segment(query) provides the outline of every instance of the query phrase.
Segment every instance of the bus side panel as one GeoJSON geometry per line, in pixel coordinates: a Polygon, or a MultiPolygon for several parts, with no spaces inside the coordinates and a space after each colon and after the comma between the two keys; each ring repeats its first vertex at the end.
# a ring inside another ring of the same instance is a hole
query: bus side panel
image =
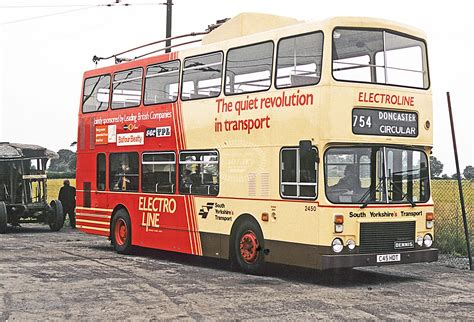
{"type": "Polygon", "coordinates": [[[317,202],[310,200],[289,200],[237,198],[218,198],[196,197],[195,201],[196,205],[200,236],[202,241],[203,256],[223,258],[229,258],[229,251],[238,241],[231,237],[231,230],[238,221],[242,224],[251,220],[256,221],[261,229],[265,242],[265,261],[279,263],[295,265],[314,268],[318,266],[318,254],[326,252],[325,247],[318,247],[318,211],[317,202]],[[267,219],[262,220],[262,214],[265,214],[267,219]],[[300,224],[305,221],[304,227],[300,224]]]}
{"type": "Polygon", "coordinates": [[[110,232],[110,221],[112,210],[108,208],[108,196],[107,192],[97,191],[96,182],[96,154],[78,151],[77,158],[77,173],[82,174],[77,176],[76,185],[76,227],[82,231],[93,234],[105,236],[109,236],[110,232]]]}
{"type": "Polygon", "coordinates": [[[132,244],[138,246],[179,252],[197,255],[202,254],[199,238],[197,231],[196,219],[193,215],[191,196],[139,194],[119,194],[112,193],[109,198],[111,204],[121,204],[125,206],[130,216],[132,228],[132,244]]]}

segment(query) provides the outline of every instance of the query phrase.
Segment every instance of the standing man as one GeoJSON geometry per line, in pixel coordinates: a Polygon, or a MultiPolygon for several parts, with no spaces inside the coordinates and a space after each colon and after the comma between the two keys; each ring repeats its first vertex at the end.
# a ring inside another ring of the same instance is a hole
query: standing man
{"type": "Polygon", "coordinates": [[[67,179],[63,181],[64,186],[60,189],[58,198],[61,202],[63,207],[64,219],[65,219],[67,213],[69,215],[70,223],[72,228],[75,228],[76,224],[75,220],[76,194],[76,189],[69,184],[71,183],[67,179]]]}

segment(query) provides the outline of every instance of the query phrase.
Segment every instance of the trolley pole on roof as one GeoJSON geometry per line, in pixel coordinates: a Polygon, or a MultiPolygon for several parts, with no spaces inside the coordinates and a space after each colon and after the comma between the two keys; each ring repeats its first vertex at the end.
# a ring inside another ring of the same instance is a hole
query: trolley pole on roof
{"type": "MultiPolygon", "coordinates": [[[[167,8],[166,25],[166,38],[170,38],[171,37],[172,17],[172,4],[173,6],[172,0],[167,0],[166,4],[167,8]]],[[[166,40],[166,47],[170,47],[171,45],[171,40],[166,40]]],[[[164,52],[169,53],[171,50],[171,48],[167,48],[164,52]]]]}

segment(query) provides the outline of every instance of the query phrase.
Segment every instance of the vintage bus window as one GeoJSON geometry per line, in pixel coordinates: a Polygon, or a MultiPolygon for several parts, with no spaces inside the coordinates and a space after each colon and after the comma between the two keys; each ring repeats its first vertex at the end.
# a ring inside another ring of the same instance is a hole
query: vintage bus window
{"type": "Polygon", "coordinates": [[[100,76],[85,79],[84,86],[82,104],[82,112],[85,113],[104,111],[108,109],[109,102],[110,84],[110,75],[104,75],[100,76]]]}
{"type": "Polygon", "coordinates": [[[256,44],[243,47],[230,49],[227,54],[226,73],[225,94],[228,95],[252,92],[268,90],[271,85],[271,79],[273,59],[273,42],[269,41],[262,43],[256,44]]]}
{"type": "Polygon", "coordinates": [[[385,44],[386,48],[385,53],[377,53],[375,58],[377,65],[385,65],[386,69],[377,68],[377,79],[386,79],[387,84],[407,86],[420,88],[424,87],[426,73],[423,72],[423,54],[425,50],[425,46],[423,42],[409,38],[404,37],[389,32],[385,32],[385,44]],[[385,64],[385,58],[388,63],[385,64]]]}
{"type": "Polygon", "coordinates": [[[363,166],[367,167],[367,160],[370,160],[371,152],[371,148],[335,148],[330,150],[326,153],[325,160],[325,167],[327,194],[329,201],[337,203],[341,202],[354,203],[358,203],[366,190],[363,190],[363,186],[367,187],[370,186],[370,174],[368,177],[366,172],[372,169],[363,168],[363,166]],[[358,160],[364,160],[360,167],[358,160]],[[361,176],[361,167],[365,173],[361,176]]]}
{"type": "Polygon", "coordinates": [[[281,197],[297,198],[312,199],[316,198],[317,192],[317,167],[314,156],[317,151],[313,148],[314,154],[308,153],[304,155],[301,154],[298,148],[285,148],[281,150],[280,157],[280,179],[281,197]]]}
{"type": "Polygon", "coordinates": [[[429,88],[426,53],[426,46],[424,41],[382,30],[344,29],[334,29],[333,36],[333,49],[332,53],[333,67],[333,75],[336,80],[342,80],[403,86],[419,88],[429,88]]]}
{"type": "Polygon", "coordinates": [[[219,191],[219,157],[217,151],[191,151],[187,152],[181,152],[179,159],[179,171],[180,177],[179,192],[183,194],[208,195],[217,195],[219,191]]]}
{"type": "Polygon", "coordinates": [[[281,88],[311,85],[318,84],[321,74],[322,51],[323,43],[323,36],[321,32],[307,34],[283,39],[278,43],[277,56],[276,79],[276,87],[281,88]]]}
{"type": "Polygon", "coordinates": [[[325,169],[326,193],[329,200],[334,203],[407,203],[426,202],[429,198],[429,181],[426,155],[420,151],[409,149],[376,146],[378,147],[331,148],[327,151],[325,157],[325,169]]]}
{"type": "Polygon", "coordinates": [[[216,97],[220,95],[221,90],[223,54],[222,52],[190,57],[184,60],[181,100],[191,100],[195,99],[216,97]]]}
{"type": "Polygon", "coordinates": [[[149,153],[143,153],[142,158],[142,191],[146,192],[170,194],[175,192],[176,170],[175,152],[151,152],[149,153]]]}
{"type": "Polygon", "coordinates": [[[97,155],[96,172],[96,178],[97,190],[101,191],[105,191],[106,181],[106,158],[105,154],[102,153],[97,155]]]}
{"type": "Polygon", "coordinates": [[[112,109],[116,109],[132,107],[139,105],[141,101],[142,81],[142,67],[134,69],[116,73],[113,80],[112,103],[112,109]]]}
{"type": "Polygon", "coordinates": [[[152,65],[147,68],[145,82],[144,104],[147,105],[165,103],[173,102],[177,101],[178,91],[180,60],[152,65]]]}
{"type": "Polygon", "coordinates": [[[109,184],[110,190],[117,191],[138,191],[138,183],[139,179],[138,170],[139,165],[138,158],[138,153],[111,153],[109,159],[109,184]]]}

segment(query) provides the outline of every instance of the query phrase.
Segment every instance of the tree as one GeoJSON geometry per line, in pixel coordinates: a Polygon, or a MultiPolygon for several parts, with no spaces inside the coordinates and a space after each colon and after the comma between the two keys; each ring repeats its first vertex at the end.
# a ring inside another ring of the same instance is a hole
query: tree
{"type": "Polygon", "coordinates": [[[51,160],[50,165],[48,169],[48,173],[53,177],[55,173],[61,175],[64,177],[74,177],[76,170],[76,153],[72,151],[64,149],[58,151],[59,158],[51,160]]]}
{"type": "Polygon", "coordinates": [[[472,166],[466,166],[466,167],[463,172],[464,178],[467,179],[471,180],[474,179],[474,167],[472,166]]]}
{"type": "Polygon", "coordinates": [[[431,173],[433,177],[439,177],[443,171],[443,168],[444,166],[441,161],[440,161],[434,156],[430,156],[430,163],[431,173]]]}

